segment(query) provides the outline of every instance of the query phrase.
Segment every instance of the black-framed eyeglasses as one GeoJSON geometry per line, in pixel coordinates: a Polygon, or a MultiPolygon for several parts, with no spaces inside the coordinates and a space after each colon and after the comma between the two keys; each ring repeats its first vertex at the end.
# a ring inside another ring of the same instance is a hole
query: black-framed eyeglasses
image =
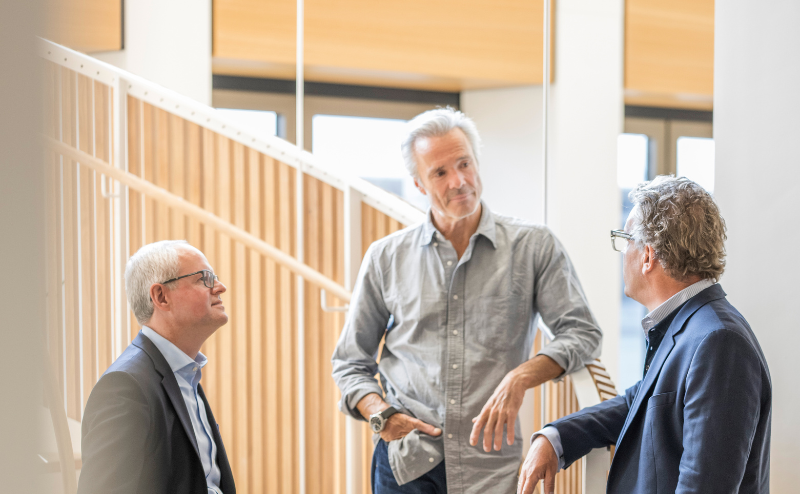
{"type": "Polygon", "coordinates": [[[615,251],[625,253],[630,244],[634,239],[632,235],[621,230],[611,230],[611,239],[612,247],[615,251]]]}
{"type": "Polygon", "coordinates": [[[207,288],[214,288],[216,281],[220,279],[211,270],[202,270],[196,272],[184,275],[162,282],[160,284],[165,284],[179,280],[194,275],[201,274],[203,283],[207,288]]]}

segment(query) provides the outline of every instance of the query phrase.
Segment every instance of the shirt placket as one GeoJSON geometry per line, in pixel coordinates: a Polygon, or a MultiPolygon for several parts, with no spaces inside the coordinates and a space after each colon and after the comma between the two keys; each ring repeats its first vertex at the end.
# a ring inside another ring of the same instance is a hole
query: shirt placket
{"type": "Polygon", "coordinates": [[[465,268],[459,262],[455,250],[448,244],[448,248],[440,251],[445,270],[446,280],[450,280],[447,292],[447,321],[446,330],[447,334],[445,399],[444,452],[448,492],[459,493],[463,491],[461,479],[460,448],[460,426],[463,413],[462,394],[464,354],[464,304],[465,268]]]}

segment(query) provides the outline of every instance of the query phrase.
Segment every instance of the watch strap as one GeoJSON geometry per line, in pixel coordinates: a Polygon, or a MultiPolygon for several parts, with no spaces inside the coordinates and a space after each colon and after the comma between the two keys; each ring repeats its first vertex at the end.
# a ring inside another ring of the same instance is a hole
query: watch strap
{"type": "Polygon", "coordinates": [[[398,410],[391,406],[381,412],[380,413],[380,414],[384,421],[396,413],[398,413],[398,410]]]}

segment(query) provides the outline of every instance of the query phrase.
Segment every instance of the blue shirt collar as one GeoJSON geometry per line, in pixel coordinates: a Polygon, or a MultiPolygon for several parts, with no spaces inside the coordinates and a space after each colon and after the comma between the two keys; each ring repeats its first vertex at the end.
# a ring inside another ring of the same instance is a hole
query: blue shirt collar
{"type": "Polygon", "coordinates": [[[207,359],[200,351],[195,359],[191,358],[171,342],[159,334],[154,330],[147,326],[142,326],[142,332],[157,348],[164,357],[173,372],[176,373],[188,368],[190,369],[196,367],[203,368],[207,363],[207,359]]]}

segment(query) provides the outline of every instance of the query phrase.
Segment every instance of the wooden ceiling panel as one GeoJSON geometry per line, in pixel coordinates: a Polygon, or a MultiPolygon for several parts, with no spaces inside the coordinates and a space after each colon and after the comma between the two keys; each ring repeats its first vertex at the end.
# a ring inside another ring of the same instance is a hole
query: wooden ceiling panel
{"type": "Polygon", "coordinates": [[[626,99],[637,98],[643,101],[650,97],[655,101],[663,101],[656,106],[681,106],[681,99],[687,105],[695,105],[710,101],[713,89],[714,37],[714,0],[626,0],[625,41],[625,79],[626,99]]]}
{"type": "Polygon", "coordinates": [[[122,0],[48,0],[47,4],[46,15],[45,37],[55,42],[79,51],[88,53],[103,51],[122,50],[122,0]]]}
{"type": "MultiPolygon", "coordinates": [[[[440,0],[433,2],[429,0],[305,0],[305,59],[309,79],[339,82],[372,83],[380,86],[383,78],[387,85],[435,87],[456,86],[456,90],[468,87],[486,87],[542,83],[542,1],[508,0],[440,0]]],[[[294,71],[285,65],[295,63],[295,2],[287,0],[214,0],[214,44],[215,72],[270,76],[294,71]]]]}

